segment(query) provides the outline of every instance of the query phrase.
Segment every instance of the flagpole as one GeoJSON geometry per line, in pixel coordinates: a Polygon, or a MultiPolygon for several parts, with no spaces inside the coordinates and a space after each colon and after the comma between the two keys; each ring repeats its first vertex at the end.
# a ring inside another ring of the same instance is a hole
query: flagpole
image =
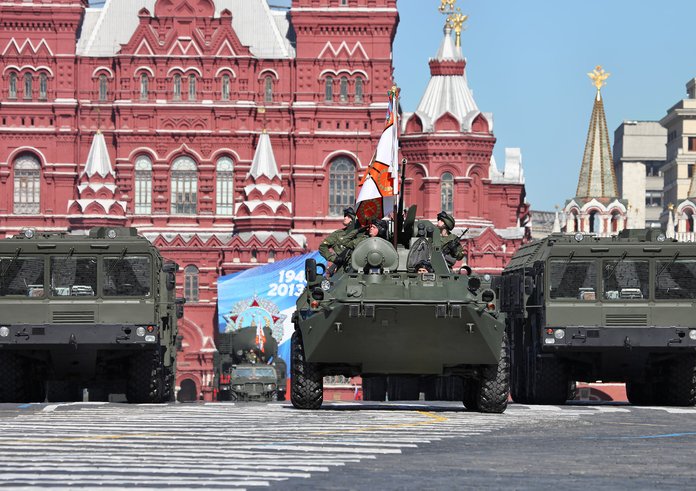
{"type": "MultiPolygon", "coordinates": [[[[395,85],[391,88],[394,95],[394,119],[395,133],[396,149],[392,148],[392,157],[391,162],[398,162],[398,153],[399,117],[399,92],[397,86],[395,85]],[[396,155],[393,154],[395,151],[396,155]]],[[[397,249],[398,241],[398,224],[399,220],[397,216],[398,211],[396,199],[394,200],[393,207],[393,218],[392,222],[394,231],[393,236],[393,244],[395,249],[397,249]]],[[[398,178],[398,170],[397,172],[397,180],[398,178]]],[[[396,190],[398,191],[398,186],[396,190]]]]}

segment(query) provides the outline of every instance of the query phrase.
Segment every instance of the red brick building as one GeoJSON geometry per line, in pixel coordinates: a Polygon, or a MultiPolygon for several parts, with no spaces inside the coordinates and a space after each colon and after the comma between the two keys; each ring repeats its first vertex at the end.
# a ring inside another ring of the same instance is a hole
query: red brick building
{"type": "MultiPolygon", "coordinates": [[[[266,0],[107,0],[102,8],[89,8],[87,0],[4,0],[0,5],[0,238],[30,226],[42,230],[83,230],[97,224],[134,226],[183,267],[178,286],[189,301],[181,328],[185,347],[178,364],[178,378],[210,399],[217,276],[314,249],[324,235],[340,225],[342,208],[354,202],[356,178],[367,167],[383,127],[387,89],[392,86],[392,45],[399,20],[396,0],[293,0],[290,10],[271,9],[266,0]]],[[[511,154],[504,173],[498,172],[491,157],[494,143],[492,115],[479,112],[466,83],[464,57],[447,30],[439,53],[431,62],[432,81],[415,113],[404,113],[402,147],[408,162],[406,202],[418,204],[423,216],[434,216],[443,206],[454,213],[459,227],[471,227],[467,248],[469,264],[493,271],[500,269],[524,237],[527,212],[519,157],[511,154]]]]}

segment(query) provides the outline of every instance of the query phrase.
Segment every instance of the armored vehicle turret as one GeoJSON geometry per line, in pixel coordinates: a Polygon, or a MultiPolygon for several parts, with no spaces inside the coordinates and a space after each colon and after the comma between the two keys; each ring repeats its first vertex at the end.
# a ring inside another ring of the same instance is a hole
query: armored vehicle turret
{"type": "Polygon", "coordinates": [[[601,238],[582,234],[570,235],[555,234],[520,248],[504,271],[499,289],[501,310],[507,314],[512,360],[511,379],[512,397],[516,402],[561,404],[566,401],[574,381],[626,382],[628,399],[635,404],[693,405],[696,399],[696,319],[694,312],[696,297],[696,244],[669,240],[658,230],[624,230],[617,237],[601,238]]]}
{"type": "Polygon", "coordinates": [[[129,402],[163,402],[171,400],[173,395],[176,353],[177,319],[183,315],[183,301],[175,298],[175,274],[179,266],[166,260],[148,240],[139,236],[134,228],[114,228],[100,227],[91,229],[88,235],[27,231],[14,237],[0,240],[0,385],[0,402],[26,402],[83,400],[83,388],[88,388],[91,400],[107,400],[109,393],[125,393],[129,402]]]}
{"type": "Polygon", "coordinates": [[[442,254],[442,243],[434,225],[427,220],[405,226],[398,246],[378,237],[366,238],[355,247],[349,260],[330,277],[324,277],[325,266],[309,259],[306,264],[307,287],[298,299],[293,320],[295,328],[291,343],[291,397],[294,407],[311,410],[321,406],[323,398],[323,375],[362,376],[370,399],[417,399],[424,380],[431,382],[435,376],[456,376],[464,379],[463,401],[467,409],[484,412],[504,412],[508,395],[508,358],[504,322],[497,318],[494,305],[495,295],[491,289],[481,290],[480,278],[450,271],[442,254]],[[427,260],[433,272],[417,272],[416,265],[427,260]]]}

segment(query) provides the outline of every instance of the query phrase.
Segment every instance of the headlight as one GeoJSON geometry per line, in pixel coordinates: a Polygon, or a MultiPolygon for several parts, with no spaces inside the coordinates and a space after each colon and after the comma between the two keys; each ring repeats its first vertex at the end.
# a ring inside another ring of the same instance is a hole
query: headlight
{"type": "Polygon", "coordinates": [[[667,239],[666,238],[665,234],[661,233],[657,236],[657,241],[662,242],[663,242],[667,239]]]}
{"type": "Polygon", "coordinates": [[[109,229],[107,233],[107,237],[110,239],[115,239],[117,235],[117,234],[116,230],[112,229],[109,229]]]}
{"type": "Polygon", "coordinates": [[[331,284],[329,280],[326,279],[322,281],[320,287],[321,285],[322,290],[327,291],[329,291],[331,287],[331,284]]]}
{"type": "Polygon", "coordinates": [[[243,390],[244,386],[239,384],[233,386],[233,389],[238,391],[243,390]]]}
{"type": "Polygon", "coordinates": [[[265,387],[266,390],[269,391],[274,390],[276,388],[275,384],[266,384],[265,387]]]}
{"type": "Polygon", "coordinates": [[[136,335],[140,337],[146,336],[145,335],[145,328],[141,326],[142,327],[137,327],[136,331],[136,335]]]}
{"type": "Polygon", "coordinates": [[[154,335],[148,335],[146,336],[145,337],[145,341],[148,342],[155,342],[156,338],[154,335]]]}
{"type": "Polygon", "coordinates": [[[29,239],[33,238],[35,234],[34,230],[32,229],[25,229],[23,233],[26,238],[29,239]]]}
{"type": "MultiPolygon", "coordinates": [[[[5,337],[9,336],[9,328],[5,326],[1,326],[3,327],[0,327],[0,337],[5,337]]],[[[692,332],[694,332],[693,330],[692,332]]]]}
{"type": "Polygon", "coordinates": [[[556,329],[554,332],[554,336],[555,338],[560,340],[564,338],[565,336],[565,331],[562,329],[556,329]]]}
{"type": "Polygon", "coordinates": [[[579,233],[576,233],[574,237],[576,241],[580,242],[584,239],[584,235],[582,233],[578,232],[579,233]]]}
{"type": "MultiPolygon", "coordinates": [[[[689,338],[692,340],[696,341],[696,329],[691,329],[689,332],[689,338]]],[[[2,333],[2,329],[6,329],[4,328],[0,328],[0,336],[2,333]]]]}

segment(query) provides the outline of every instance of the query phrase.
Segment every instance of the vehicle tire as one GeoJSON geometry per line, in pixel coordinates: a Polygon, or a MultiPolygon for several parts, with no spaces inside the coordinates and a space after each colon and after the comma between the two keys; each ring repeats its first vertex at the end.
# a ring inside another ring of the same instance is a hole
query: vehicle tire
{"type": "Polygon", "coordinates": [[[163,402],[163,387],[164,383],[162,369],[159,365],[159,353],[152,350],[147,350],[136,354],[131,357],[129,361],[129,368],[126,392],[126,397],[129,403],[154,403],[163,402]]]}
{"type": "Polygon", "coordinates": [[[386,401],[387,383],[387,377],[382,375],[363,375],[362,379],[363,401],[386,401]]]}
{"type": "Polygon", "coordinates": [[[420,396],[419,381],[419,377],[411,375],[391,375],[387,377],[387,396],[389,401],[412,400],[419,400],[420,396]]]}
{"type": "Polygon", "coordinates": [[[52,380],[48,382],[47,391],[47,398],[48,402],[73,402],[82,401],[82,392],[81,388],[77,382],[69,380],[52,380]]]}
{"type": "Polygon", "coordinates": [[[13,353],[5,352],[0,354],[0,403],[19,402],[28,402],[29,398],[27,383],[24,377],[24,365],[19,357],[13,353]]]}
{"type": "Polygon", "coordinates": [[[465,378],[467,379],[463,379],[463,395],[462,400],[465,408],[469,411],[478,411],[478,397],[477,397],[479,382],[477,379],[465,378]]]}
{"type": "Polygon", "coordinates": [[[23,364],[26,392],[26,401],[32,403],[40,403],[46,401],[46,380],[45,365],[35,360],[26,359],[23,364]]]}
{"type": "Polygon", "coordinates": [[[298,329],[292,334],[291,343],[291,400],[294,407],[300,409],[319,409],[323,401],[323,377],[317,365],[306,362],[301,333],[298,329]]]}
{"type": "Polygon", "coordinates": [[[476,405],[479,412],[486,413],[503,413],[507,407],[508,398],[510,389],[510,378],[509,361],[510,355],[507,334],[504,334],[502,339],[500,359],[497,365],[486,365],[481,368],[478,383],[475,384],[476,405]]]}
{"type": "Polygon", "coordinates": [[[673,406],[694,406],[696,403],[696,355],[683,355],[672,361],[668,367],[666,380],[664,385],[665,395],[664,403],[673,406]]]}
{"type": "Polygon", "coordinates": [[[174,366],[165,367],[162,367],[163,376],[162,385],[162,393],[161,402],[170,402],[174,401],[175,383],[175,372],[174,366]]]}
{"type": "Polygon", "coordinates": [[[523,404],[528,403],[526,379],[527,369],[526,358],[524,354],[524,345],[522,328],[524,324],[518,328],[514,318],[510,322],[509,335],[511,359],[510,358],[511,372],[511,378],[510,382],[511,388],[511,397],[514,402],[523,404]]]}
{"type": "Polygon", "coordinates": [[[463,400],[464,395],[463,392],[463,379],[458,376],[451,375],[449,376],[441,376],[437,377],[436,388],[436,394],[437,400],[448,401],[458,401],[463,400]]]}
{"type": "Polygon", "coordinates": [[[232,391],[229,391],[229,395],[227,400],[232,402],[236,402],[240,399],[239,398],[236,392],[232,391]]]}

